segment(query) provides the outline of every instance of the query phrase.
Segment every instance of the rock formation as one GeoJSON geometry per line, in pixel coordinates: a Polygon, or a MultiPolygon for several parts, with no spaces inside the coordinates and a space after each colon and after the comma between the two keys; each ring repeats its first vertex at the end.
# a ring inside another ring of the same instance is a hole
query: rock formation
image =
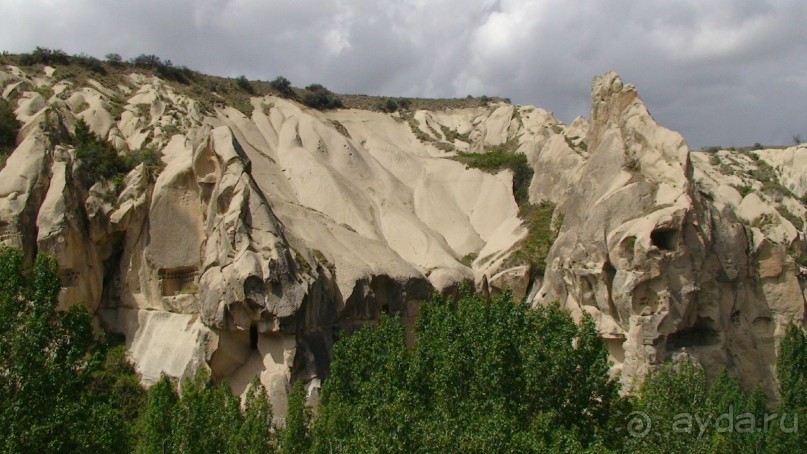
{"type": "Polygon", "coordinates": [[[651,368],[676,353],[688,351],[713,373],[728,365],[747,384],[764,383],[771,389],[776,342],[787,322],[804,319],[803,274],[793,259],[803,255],[804,175],[793,169],[807,161],[807,149],[764,150],[755,155],[722,151],[713,156],[690,151],[682,137],[655,124],[634,88],[611,72],[593,82],[591,119],[578,118],[568,127],[540,108],[497,102],[463,108],[387,113],[353,109],[318,111],[275,96],[252,97],[249,107],[207,106],[170,82],[141,74],[78,82],[58,69],[7,67],[0,69],[2,96],[12,102],[22,126],[18,146],[0,173],[0,238],[4,244],[22,248],[30,260],[39,250],[55,255],[63,269],[62,305],[85,303],[104,329],[122,333],[144,384],[154,383],[162,372],[181,379],[207,367],[241,393],[256,374],[269,391],[277,414],[283,416],[291,380],[306,380],[312,397],[327,373],[332,342],[388,311],[412,323],[420,303],[434,291],[451,292],[464,282],[490,293],[509,288],[535,305],[557,300],[578,315],[584,310],[595,317],[627,390],[651,368]],[[458,151],[482,153],[495,149],[526,154],[535,173],[529,191],[532,204],[549,201],[558,206],[552,220],[560,232],[548,255],[545,274],[512,259],[533,228],[519,218],[511,172],[485,173],[454,160],[458,151]],[[78,183],[76,151],[69,138],[79,119],[125,156],[147,147],[157,150],[165,167],[160,171],[141,163],[119,181],[99,181],[87,188],[78,183]],[[768,179],[761,182],[759,169],[769,170],[768,179]]]}
{"type": "Polygon", "coordinates": [[[586,311],[595,318],[623,381],[623,389],[629,390],[654,366],[683,351],[701,361],[709,375],[728,367],[748,386],[765,383],[771,393],[774,381],[775,343],[789,322],[804,320],[804,300],[802,275],[792,256],[801,256],[803,233],[777,212],[777,204],[794,205],[795,219],[805,219],[804,205],[789,194],[750,191],[744,198],[729,183],[733,175],[723,175],[697,152],[694,160],[682,136],[657,125],[631,85],[624,85],[614,72],[594,79],[592,90],[592,111],[584,154],[558,139],[530,152],[532,165],[558,175],[548,184],[536,174],[531,195],[532,199],[549,198],[564,216],[563,227],[546,260],[550,266],[533,304],[557,300],[573,311],[586,311]]]}

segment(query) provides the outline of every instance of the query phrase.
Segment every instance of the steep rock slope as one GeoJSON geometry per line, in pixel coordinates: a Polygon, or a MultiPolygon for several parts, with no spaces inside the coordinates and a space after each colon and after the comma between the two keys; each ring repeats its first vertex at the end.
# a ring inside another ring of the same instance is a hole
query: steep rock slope
{"type": "MultiPolygon", "coordinates": [[[[348,333],[385,312],[401,313],[411,323],[419,303],[436,289],[449,291],[462,282],[473,282],[475,272],[463,258],[496,241],[486,257],[501,257],[525,234],[511,192],[511,177],[506,171],[494,176],[442,157],[447,153],[419,140],[406,120],[379,113],[359,111],[317,112],[277,97],[254,98],[251,116],[224,106],[210,112],[160,79],[131,73],[113,87],[90,79],[80,86],[59,76],[59,70],[46,68],[40,73],[9,67],[2,73],[3,95],[16,105],[16,114],[23,125],[19,145],[0,174],[0,219],[5,244],[23,248],[30,259],[38,250],[56,255],[63,269],[62,304],[86,303],[106,329],[125,333],[130,352],[145,383],[154,383],[163,372],[180,378],[206,366],[240,393],[256,373],[271,392],[277,413],[283,415],[288,384],[293,377],[307,380],[315,391],[319,379],[327,374],[330,346],[343,330],[348,333]],[[79,118],[97,135],[115,146],[121,155],[135,155],[145,146],[159,151],[164,167],[160,172],[141,163],[118,182],[100,181],[86,188],[77,180],[78,161],[69,136],[79,118]]],[[[491,115],[503,108],[496,106],[472,112],[477,128],[486,129],[491,115]]],[[[483,140],[505,142],[488,132],[483,140]]]]}
{"type": "MultiPolygon", "coordinates": [[[[536,174],[531,190],[533,200],[549,198],[565,217],[562,229],[547,258],[548,268],[543,285],[532,301],[536,304],[557,300],[574,311],[585,311],[595,316],[626,389],[631,389],[649,369],[681,352],[696,357],[711,375],[727,366],[736,372],[746,385],[766,384],[771,392],[774,380],[775,344],[788,322],[804,320],[804,299],[801,274],[791,254],[799,257],[803,232],[778,214],[768,198],[751,191],[744,198],[725,182],[726,178],[698,156],[693,160],[681,135],[657,126],[632,86],[624,84],[615,73],[594,79],[592,90],[592,110],[585,151],[575,150],[572,144],[556,139],[530,152],[532,164],[554,176],[550,182],[536,174]],[[769,216],[764,226],[757,220],[769,216]]],[[[803,206],[797,216],[804,217],[803,206]]]]}
{"type": "MultiPolygon", "coordinates": [[[[13,103],[22,126],[18,146],[0,173],[0,240],[23,249],[30,260],[38,250],[56,255],[63,269],[62,304],[87,304],[105,329],[122,333],[144,383],[153,383],[163,373],[182,379],[202,367],[227,380],[239,394],[256,374],[270,391],[277,415],[283,415],[290,380],[305,379],[313,396],[327,372],[332,342],[386,312],[397,313],[411,324],[420,302],[436,291],[452,292],[465,281],[488,293],[509,287],[535,305],[557,300],[577,313],[588,310],[596,319],[627,388],[657,363],[683,350],[700,359],[711,373],[728,364],[747,383],[771,383],[776,339],[787,322],[804,318],[804,298],[795,258],[802,252],[804,206],[792,195],[767,194],[759,173],[745,170],[740,177],[689,150],[681,136],[656,125],[634,90],[612,73],[594,80],[591,120],[579,118],[567,127],[543,109],[497,102],[461,109],[386,113],[348,109],[321,112],[275,96],[252,97],[249,106],[210,108],[162,79],[131,72],[114,81],[74,80],[57,68],[0,68],[1,95],[13,103]],[[510,171],[487,173],[456,161],[457,152],[484,153],[493,150],[526,154],[534,171],[530,202],[550,201],[557,206],[552,223],[560,232],[548,256],[545,275],[515,258],[536,227],[520,219],[510,171]],[[116,181],[99,181],[87,188],[78,181],[76,149],[69,138],[79,118],[124,156],[137,156],[145,147],[159,152],[164,169],[141,163],[116,181]]],[[[753,170],[770,161],[773,174],[767,177],[800,196],[804,186],[790,163],[801,162],[807,150],[798,147],[778,156],[774,150],[760,152],[756,160],[737,154],[729,155],[753,170]]]]}

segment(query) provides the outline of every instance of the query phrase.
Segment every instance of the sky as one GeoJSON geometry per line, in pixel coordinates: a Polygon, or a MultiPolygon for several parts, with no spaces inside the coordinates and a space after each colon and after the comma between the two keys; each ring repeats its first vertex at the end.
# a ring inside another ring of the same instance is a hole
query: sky
{"type": "Polygon", "coordinates": [[[39,46],[100,57],[113,52],[129,58],[145,53],[210,74],[270,80],[282,74],[298,87],[317,82],[336,92],[391,96],[426,97],[503,96],[516,103],[545,107],[567,124],[579,115],[589,116],[591,79],[611,69],[620,73],[625,83],[634,83],[657,123],[682,133],[693,148],[712,145],[793,144],[795,134],[807,138],[807,0],[319,0],[0,0],[0,12],[6,19],[0,31],[0,50],[27,52],[39,46]]]}

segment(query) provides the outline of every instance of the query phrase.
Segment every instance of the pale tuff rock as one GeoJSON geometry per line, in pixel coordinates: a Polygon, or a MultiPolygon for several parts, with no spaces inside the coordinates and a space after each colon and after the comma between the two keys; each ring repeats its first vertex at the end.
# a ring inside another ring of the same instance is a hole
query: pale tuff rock
{"type": "Polygon", "coordinates": [[[83,86],[59,79],[58,69],[35,75],[10,66],[0,71],[3,98],[11,100],[22,126],[19,145],[0,172],[0,238],[4,244],[22,247],[29,261],[38,250],[56,255],[63,269],[62,305],[82,302],[92,309],[105,328],[125,334],[128,349],[145,384],[155,383],[162,373],[183,379],[206,367],[241,394],[255,375],[269,391],[276,414],[283,417],[290,381],[305,380],[312,397],[327,374],[332,342],[389,312],[399,314],[410,329],[421,303],[435,290],[453,294],[464,282],[490,294],[507,290],[535,305],[557,300],[579,317],[585,311],[594,318],[627,390],[658,363],[684,351],[701,361],[711,375],[728,365],[747,384],[772,384],[776,342],[787,322],[804,318],[804,296],[794,255],[803,243],[803,228],[792,223],[806,214],[803,204],[792,195],[776,196],[765,191],[772,183],[755,180],[767,162],[780,182],[799,197],[805,190],[800,171],[805,148],[760,151],[758,158],[721,150],[724,167],[702,153],[690,153],[682,137],[655,124],[634,88],[612,73],[594,79],[591,119],[578,118],[568,127],[541,108],[497,103],[471,108],[389,114],[349,109],[320,112],[277,97],[252,98],[250,115],[226,106],[211,112],[158,78],[131,73],[112,87],[91,79],[83,86]],[[529,234],[512,194],[513,176],[508,170],[492,174],[468,168],[453,158],[458,151],[483,153],[496,148],[525,153],[535,173],[528,192],[531,203],[548,201],[558,205],[553,221],[561,231],[546,260],[546,275],[510,259],[529,234]],[[66,137],[80,118],[124,155],[152,146],[166,165],[159,174],[142,164],[117,184],[102,181],[85,190],[74,180],[75,154],[66,137]],[[48,88],[54,95],[48,100],[33,87],[48,88]]]}
{"type": "MultiPolygon", "coordinates": [[[[736,371],[745,385],[773,384],[774,343],[788,322],[803,320],[804,301],[796,268],[785,252],[797,235],[796,230],[753,193],[741,201],[714,203],[701,195],[693,178],[694,171],[687,146],[679,135],[657,126],[632,87],[624,84],[613,72],[594,80],[592,91],[592,118],[587,141],[589,157],[579,158],[571,147],[555,138],[530,157],[537,174],[547,168],[556,173],[550,184],[536,175],[530,197],[551,199],[565,216],[563,227],[547,258],[548,268],[543,286],[534,299],[534,304],[557,300],[570,309],[591,313],[603,334],[626,389],[631,389],[649,369],[682,350],[701,361],[711,375],[728,366],[736,371]],[[759,219],[767,216],[773,221],[762,226],[759,219]],[[557,190],[558,184],[573,191],[557,190]]],[[[706,186],[720,189],[721,184],[709,181],[706,186]]]]}
{"type": "Polygon", "coordinates": [[[778,179],[783,185],[793,192],[796,196],[801,197],[807,194],[807,145],[801,143],[801,145],[788,148],[784,150],[774,149],[769,149],[756,151],[757,155],[776,170],[778,179]]]}

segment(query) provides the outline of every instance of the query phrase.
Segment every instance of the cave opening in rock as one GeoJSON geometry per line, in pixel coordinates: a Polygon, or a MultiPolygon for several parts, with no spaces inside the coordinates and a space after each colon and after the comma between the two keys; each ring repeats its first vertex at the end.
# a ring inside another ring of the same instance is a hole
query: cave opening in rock
{"type": "Polygon", "coordinates": [[[158,277],[160,281],[162,294],[164,296],[172,296],[184,293],[195,293],[199,290],[196,281],[199,273],[197,269],[193,267],[178,267],[180,268],[161,269],[158,273],[158,277]]]}
{"type": "Polygon", "coordinates": [[[75,287],[78,283],[78,279],[79,275],[78,271],[71,269],[67,268],[65,269],[61,269],[59,273],[61,285],[62,288],[75,287]]]}
{"type": "Polygon", "coordinates": [[[690,347],[705,347],[720,344],[720,338],[719,333],[712,328],[710,320],[699,318],[694,325],[671,334],[667,336],[667,350],[675,350],[690,347]]]}
{"type": "Polygon", "coordinates": [[[251,350],[258,350],[258,331],[256,325],[251,325],[249,331],[249,345],[251,350]]]}
{"type": "Polygon", "coordinates": [[[659,249],[669,251],[675,250],[678,236],[677,230],[671,229],[658,229],[652,231],[650,235],[651,244],[659,249]]]}

